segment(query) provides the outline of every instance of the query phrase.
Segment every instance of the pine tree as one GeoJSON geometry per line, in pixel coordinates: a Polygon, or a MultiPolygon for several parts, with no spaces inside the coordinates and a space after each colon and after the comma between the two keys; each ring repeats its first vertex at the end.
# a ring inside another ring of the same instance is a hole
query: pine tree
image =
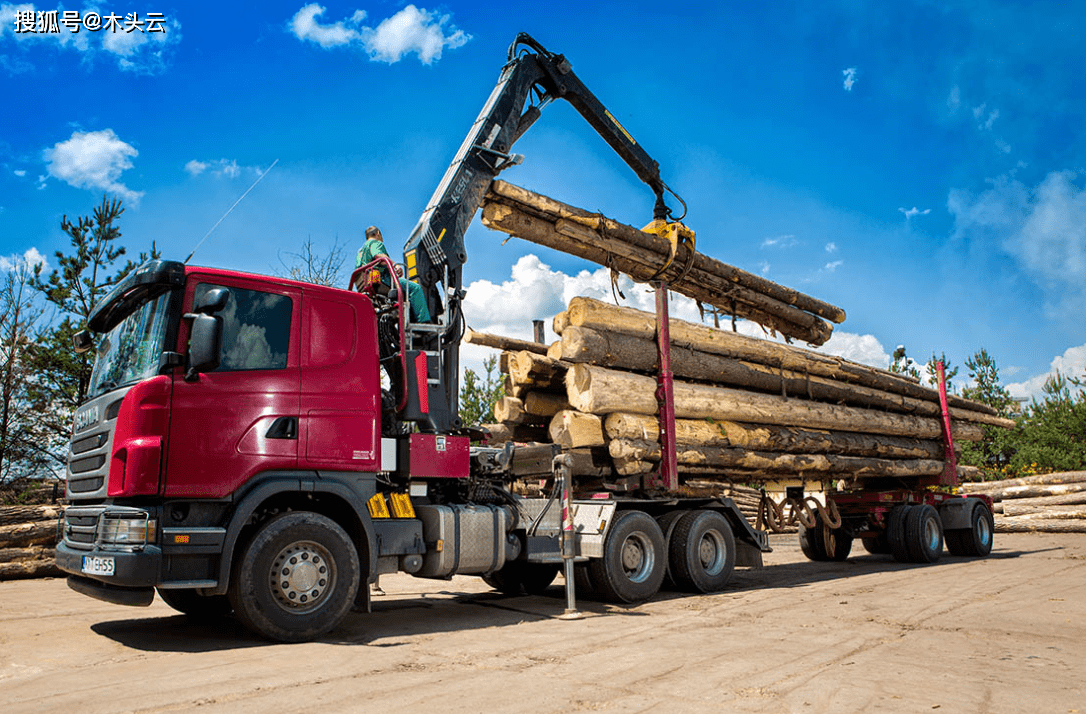
{"type": "Polygon", "coordinates": [[[476,426],[494,421],[494,404],[505,395],[504,382],[501,375],[497,370],[498,356],[491,356],[484,360],[485,377],[480,379],[473,369],[465,369],[464,378],[460,393],[460,409],[459,413],[462,423],[466,426],[476,426]]]}

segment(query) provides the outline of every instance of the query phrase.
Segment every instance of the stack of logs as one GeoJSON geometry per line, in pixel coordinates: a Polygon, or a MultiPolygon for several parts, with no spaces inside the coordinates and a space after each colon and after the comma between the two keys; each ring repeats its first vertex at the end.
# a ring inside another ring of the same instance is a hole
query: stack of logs
{"type": "Polygon", "coordinates": [[[968,483],[962,484],[963,493],[989,495],[994,502],[996,532],[1063,532],[1086,533],[1086,470],[1038,475],[1001,481],[968,483]]]}
{"type": "Polygon", "coordinates": [[[670,289],[716,309],[718,313],[755,321],[771,331],[815,345],[823,344],[832,334],[832,324],[845,320],[845,312],[840,308],[697,252],[689,239],[693,235],[672,223],[661,235],[641,230],[614,220],[501,181],[492,182],[483,204],[482,223],[489,228],[592,261],[628,275],[641,282],[663,279],[668,281],[670,289]]]}
{"type": "MultiPolygon", "coordinates": [[[[913,478],[939,475],[945,469],[939,393],[903,376],[836,357],[674,319],[670,325],[679,469],[682,479],[744,483],[793,478],[823,481],[875,477],[913,478]]],[[[562,339],[547,348],[527,342],[531,349],[509,349],[501,355],[507,395],[494,408],[498,425],[491,425],[491,442],[548,440],[573,450],[580,460],[573,473],[616,491],[640,487],[642,476],[658,468],[659,455],[655,372],[657,368],[655,315],[586,298],[576,298],[554,319],[554,330],[562,339]]],[[[980,425],[1014,426],[985,405],[949,395],[954,440],[979,440],[984,436],[980,425]]],[[[466,341],[499,346],[497,338],[486,339],[476,334],[469,334],[466,341]]]]}
{"type": "Polygon", "coordinates": [[[12,506],[0,506],[0,580],[60,576],[64,574],[56,567],[54,559],[54,547],[56,540],[57,522],[62,512],[61,507],[53,505],[16,505],[12,506]]]}

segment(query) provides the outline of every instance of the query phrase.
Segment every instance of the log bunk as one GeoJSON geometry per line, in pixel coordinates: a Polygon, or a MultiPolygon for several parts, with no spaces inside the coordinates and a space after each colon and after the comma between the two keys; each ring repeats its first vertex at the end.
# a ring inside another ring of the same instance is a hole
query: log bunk
{"type": "Polygon", "coordinates": [[[530,343],[528,349],[501,338],[469,335],[466,341],[501,348],[507,395],[494,409],[499,424],[491,426],[491,443],[537,439],[545,428],[546,440],[575,454],[573,473],[578,488],[686,490],[691,482],[744,484],[791,479],[826,483],[875,479],[881,489],[957,483],[952,440],[980,440],[983,425],[1014,426],[987,406],[925,387],[901,375],[794,346],[748,337],[732,332],[668,318],[667,290],[677,291],[730,316],[759,322],[768,332],[820,346],[844,318],[844,310],[696,253],[691,245],[639,230],[500,181],[494,181],[483,205],[483,223],[488,227],[594,261],[653,285],[657,298],[656,315],[583,297],[574,298],[552,325],[562,339],[548,347],[530,343]]]}

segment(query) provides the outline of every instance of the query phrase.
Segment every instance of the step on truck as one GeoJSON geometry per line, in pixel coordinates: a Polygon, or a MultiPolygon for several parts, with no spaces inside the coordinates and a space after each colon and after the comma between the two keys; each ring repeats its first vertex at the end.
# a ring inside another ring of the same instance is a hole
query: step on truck
{"type": "MultiPolygon", "coordinates": [[[[522,159],[509,150],[553,99],[567,99],[655,193],[654,220],[672,219],[657,165],[573,73],[568,61],[523,34],[516,38],[496,86],[403,249],[407,278],[421,288],[433,320],[416,324],[392,275],[395,266],[383,256],[354,272],[348,290],[163,260],[151,260],[129,274],[93,309],[76,349],[94,348],[97,355],[85,403],[76,411],[68,458],[66,510],[58,526],[57,562],[73,590],[121,605],[147,606],[157,594],[171,607],[194,616],[234,615],[251,630],[274,641],[304,641],[333,629],[353,609],[369,610],[370,584],[382,574],[400,572],[430,579],[473,573],[504,592],[541,592],[566,568],[568,605],[575,581],[616,602],[635,603],[653,597],[666,579],[694,593],[723,589],[736,565],[760,565],[769,536],[753,529],[729,498],[681,498],[660,489],[639,497],[570,498],[568,462],[554,449],[555,487],[547,497],[524,498],[509,490],[515,448],[473,446],[480,435],[464,427],[457,416],[466,231],[492,178],[522,159]]],[[[888,546],[908,554],[924,551],[914,535],[950,527],[974,529],[989,523],[972,504],[935,511],[954,522],[932,521],[929,510],[899,510],[923,492],[910,492],[843,511],[842,522],[815,522],[805,535],[815,556],[840,557],[832,543],[889,532],[888,546]]]]}

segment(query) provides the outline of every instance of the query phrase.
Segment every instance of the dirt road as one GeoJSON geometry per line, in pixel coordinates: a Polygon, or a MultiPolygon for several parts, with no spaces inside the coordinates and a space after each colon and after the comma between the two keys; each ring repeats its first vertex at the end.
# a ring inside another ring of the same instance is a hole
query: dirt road
{"type": "Polygon", "coordinates": [[[148,609],[126,609],[79,596],[58,579],[0,583],[0,710],[6,714],[63,712],[266,711],[482,712],[641,711],[680,712],[1086,712],[1086,535],[1062,535],[998,535],[994,554],[984,561],[945,557],[935,566],[907,566],[863,552],[845,563],[817,564],[804,560],[792,538],[776,537],[764,570],[738,570],[731,590],[711,596],[661,596],[647,604],[629,609],[583,600],[584,620],[559,621],[564,604],[562,588],[553,586],[548,597],[503,597],[491,591],[476,578],[458,577],[449,582],[385,576],[373,615],[355,614],[322,642],[283,646],[256,640],[230,619],[214,625],[193,624],[158,600],[148,609]]]}

